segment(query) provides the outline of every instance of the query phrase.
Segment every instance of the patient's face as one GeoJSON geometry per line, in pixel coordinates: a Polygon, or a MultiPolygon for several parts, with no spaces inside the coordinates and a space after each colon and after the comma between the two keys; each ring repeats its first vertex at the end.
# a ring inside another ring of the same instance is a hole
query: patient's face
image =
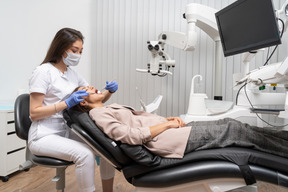
{"type": "Polygon", "coordinates": [[[84,99],[89,103],[103,102],[101,101],[104,99],[104,95],[97,89],[92,86],[87,86],[85,87],[79,87],[78,91],[79,90],[85,90],[88,94],[89,92],[89,95],[82,98],[84,99]]]}

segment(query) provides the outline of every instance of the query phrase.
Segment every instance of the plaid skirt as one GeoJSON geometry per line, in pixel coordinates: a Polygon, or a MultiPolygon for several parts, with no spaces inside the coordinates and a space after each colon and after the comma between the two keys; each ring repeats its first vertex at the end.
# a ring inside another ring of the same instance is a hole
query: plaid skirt
{"type": "Polygon", "coordinates": [[[276,130],[270,127],[264,128],[255,127],[230,118],[227,118],[215,121],[193,122],[186,125],[192,127],[186,148],[185,153],[201,150],[208,149],[228,147],[241,147],[250,148],[272,154],[288,158],[288,131],[280,130],[276,130]]]}

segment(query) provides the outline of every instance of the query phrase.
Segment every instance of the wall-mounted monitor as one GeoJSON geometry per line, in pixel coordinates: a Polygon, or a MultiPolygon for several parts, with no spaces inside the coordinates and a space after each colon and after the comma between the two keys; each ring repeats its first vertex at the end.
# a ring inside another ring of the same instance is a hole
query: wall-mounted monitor
{"type": "Polygon", "coordinates": [[[236,0],[235,2],[224,8],[215,14],[223,50],[225,56],[228,56],[250,51],[279,44],[281,44],[281,38],[279,33],[278,24],[275,14],[274,9],[273,3],[269,0],[236,0]]]}

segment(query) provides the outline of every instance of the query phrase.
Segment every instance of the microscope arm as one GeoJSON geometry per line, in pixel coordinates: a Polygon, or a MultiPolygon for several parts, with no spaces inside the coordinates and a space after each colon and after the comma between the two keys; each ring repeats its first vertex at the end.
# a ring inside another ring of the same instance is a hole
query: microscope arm
{"type": "MultiPolygon", "coordinates": [[[[287,29],[288,23],[288,0],[286,0],[286,1],[279,10],[276,11],[276,15],[278,19],[279,18],[283,20],[284,24],[284,33],[287,29]]],[[[282,25],[279,24],[279,29],[281,32],[282,28],[282,25]]]]}
{"type": "Polygon", "coordinates": [[[205,32],[215,41],[219,41],[220,39],[219,35],[216,21],[215,16],[216,10],[212,8],[199,4],[192,3],[187,5],[185,12],[184,17],[187,21],[187,33],[169,31],[165,31],[161,33],[158,37],[158,41],[148,41],[148,48],[152,55],[152,58],[147,66],[148,70],[142,69],[136,69],[137,71],[142,72],[147,72],[153,75],[165,76],[163,75],[168,74],[173,74],[169,70],[169,68],[175,66],[175,60],[172,60],[168,54],[164,52],[164,45],[166,44],[173,47],[186,51],[194,51],[197,43],[197,37],[196,26],[203,30],[205,32]],[[168,71],[162,69],[163,65],[168,67],[168,71]]]}
{"type": "Polygon", "coordinates": [[[175,32],[167,31],[163,32],[158,36],[158,40],[165,44],[169,45],[173,47],[178,48],[185,51],[194,51],[197,43],[197,37],[196,26],[202,30],[208,35],[215,41],[219,41],[220,39],[218,31],[217,22],[216,24],[215,14],[217,10],[200,4],[192,3],[186,6],[184,17],[187,21],[187,30],[186,34],[181,32],[175,32]]]}

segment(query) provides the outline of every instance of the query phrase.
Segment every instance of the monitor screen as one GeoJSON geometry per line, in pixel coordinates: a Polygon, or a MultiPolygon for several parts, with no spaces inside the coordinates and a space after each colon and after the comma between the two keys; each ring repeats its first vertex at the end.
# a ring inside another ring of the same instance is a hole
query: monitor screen
{"type": "Polygon", "coordinates": [[[224,8],[215,14],[223,50],[225,56],[228,56],[250,51],[253,51],[258,49],[275,45],[280,44],[281,42],[278,26],[274,11],[273,5],[271,0],[237,0],[237,1],[224,8]]]}

